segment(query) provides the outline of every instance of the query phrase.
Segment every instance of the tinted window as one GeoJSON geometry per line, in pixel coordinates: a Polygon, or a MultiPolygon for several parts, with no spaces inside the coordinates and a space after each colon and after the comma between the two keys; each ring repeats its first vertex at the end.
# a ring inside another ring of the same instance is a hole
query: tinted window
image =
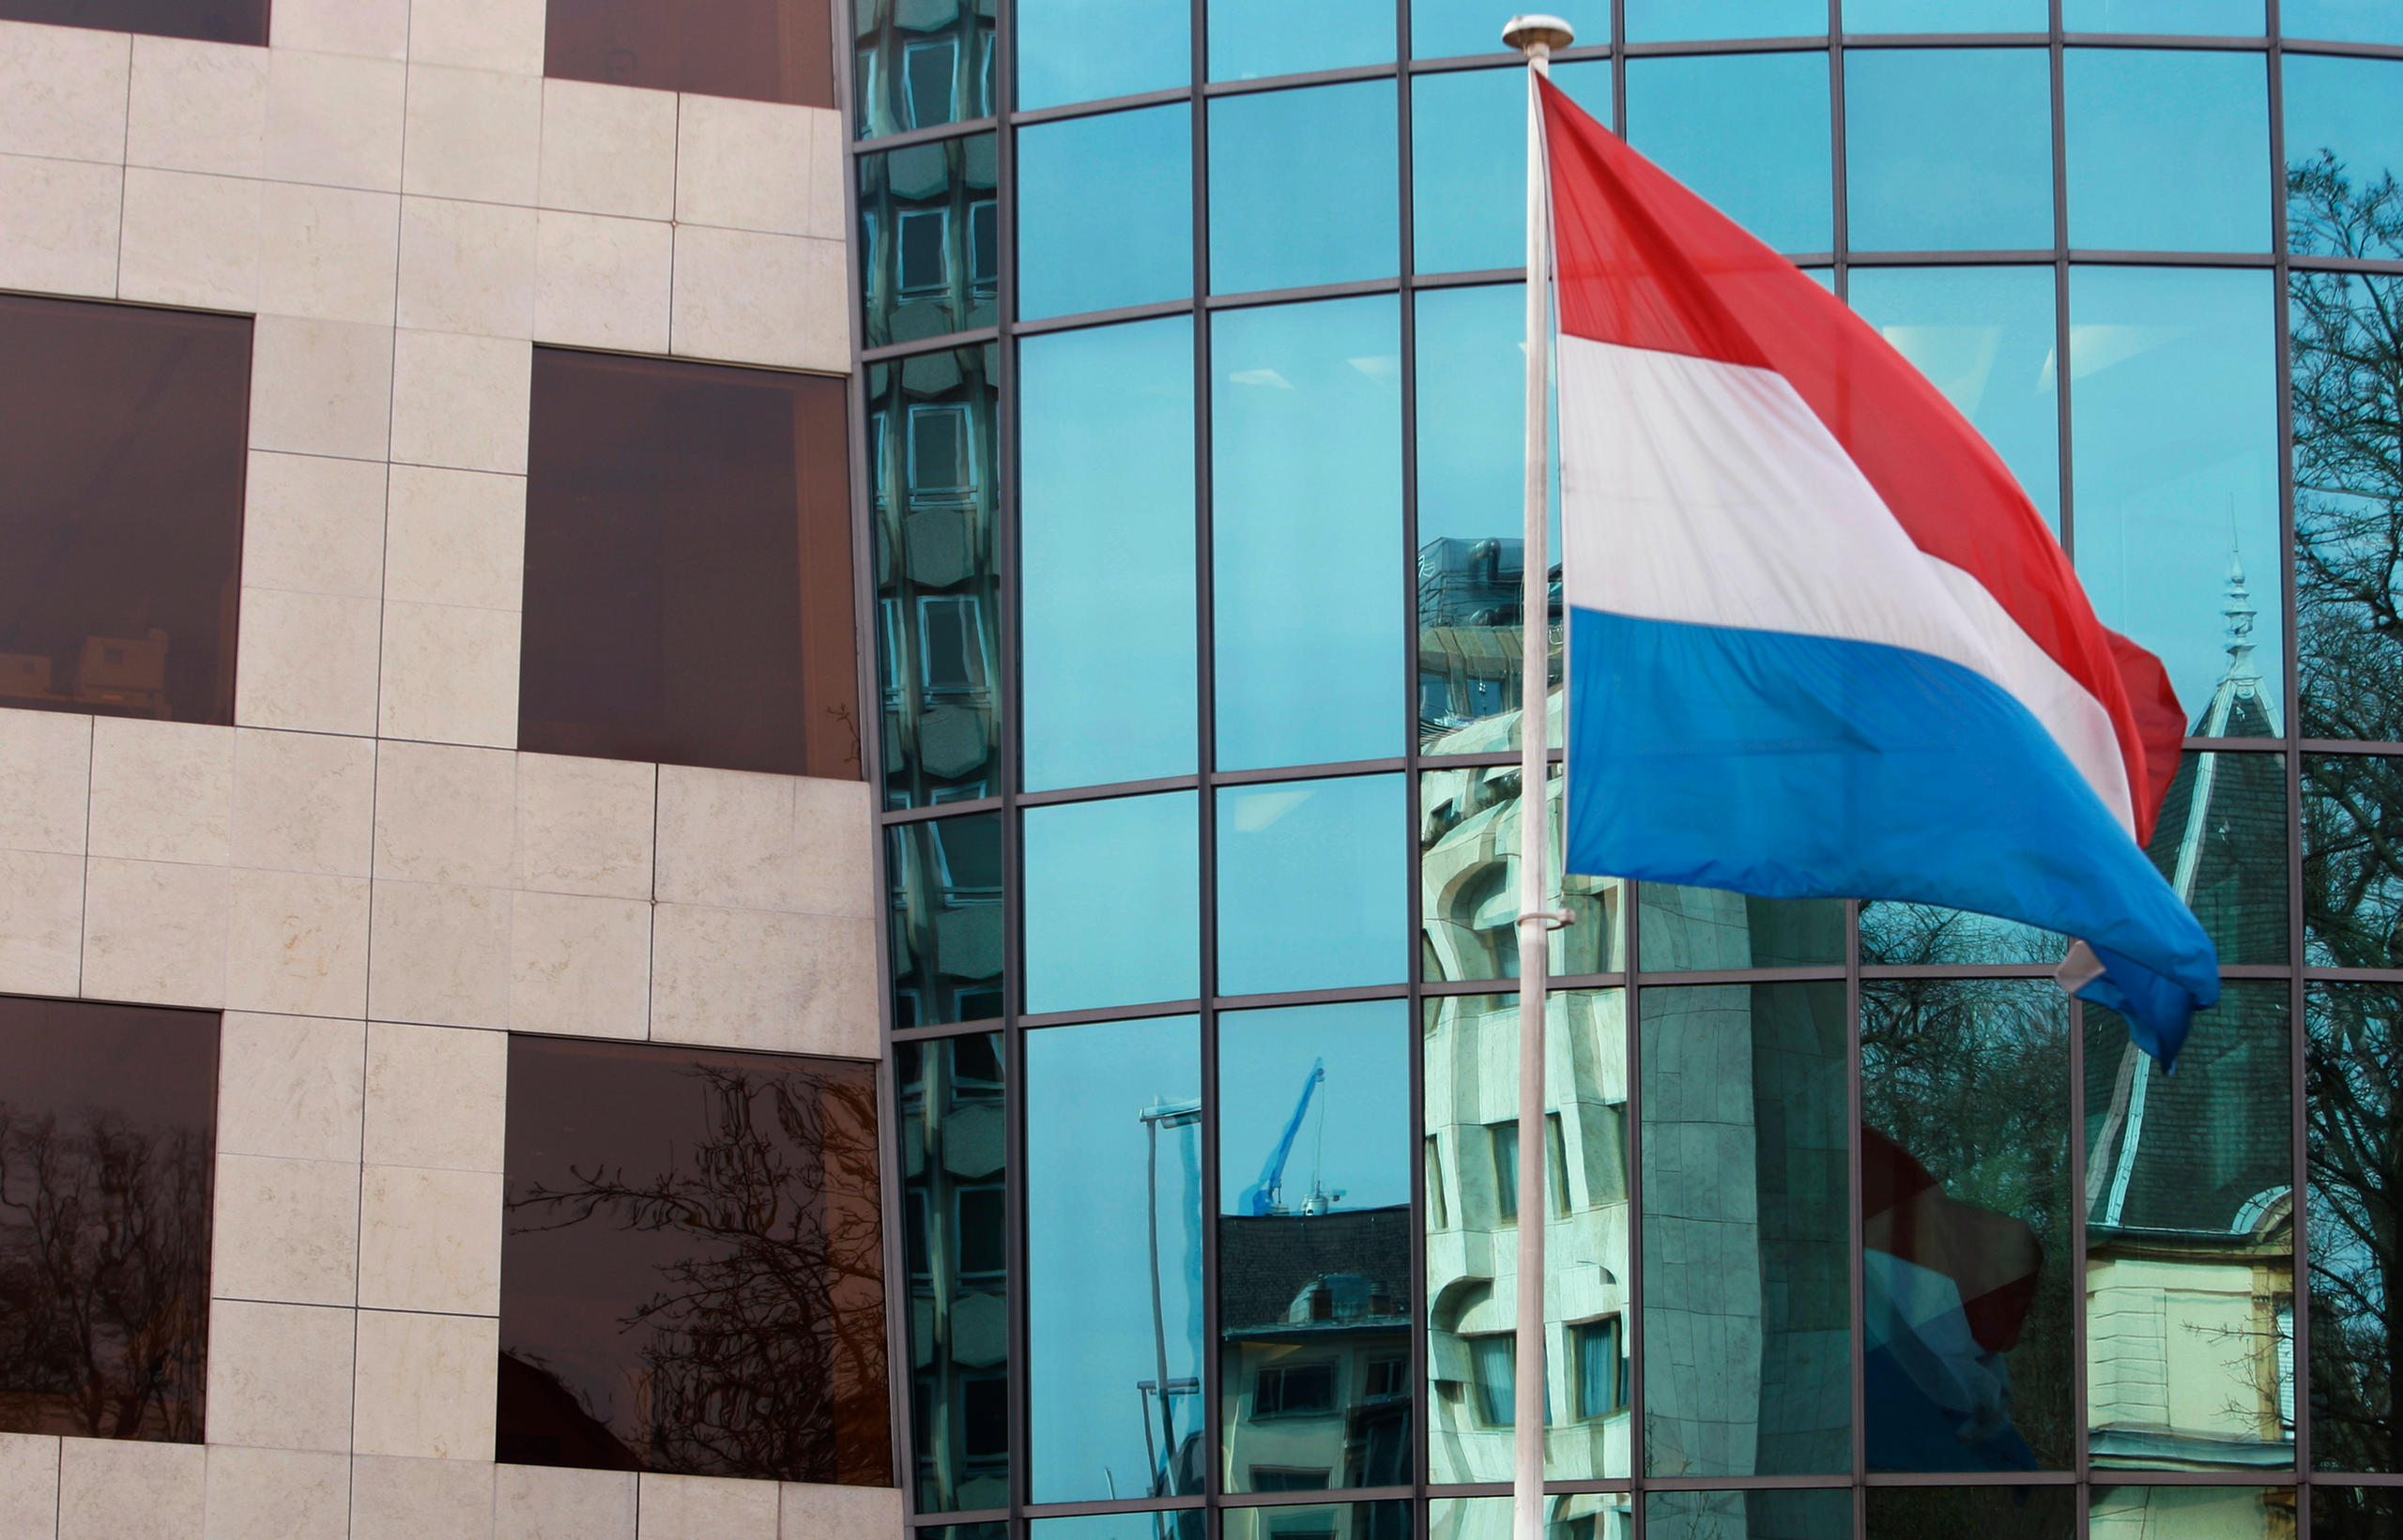
{"type": "Polygon", "coordinates": [[[890,1476],[875,1070],[872,1063],[518,1037],[511,1041],[497,1449],[502,1462],[883,1486],[890,1476]]]}
{"type": "Polygon", "coordinates": [[[252,323],[244,318],[22,297],[0,297],[0,356],[17,364],[0,374],[0,441],[8,445],[0,489],[0,706],[224,724],[232,720],[252,323]]]}
{"type": "Polygon", "coordinates": [[[553,77],[833,108],[832,28],[825,0],[548,0],[544,73],[553,77]]]}
{"type": "Polygon", "coordinates": [[[836,379],[660,360],[537,349],[532,382],[519,746],[529,751],[848,778],[860,774],[843,382],[836,379]]]}
{"type": "Polygon", "coordinates": [[[196,1442],[202,1438],[218,1027],[216,1014],[0,997],[0,1430],[196,1442]]]}
{"type": "Polygon", "coordinates": [[[1005,1162],[1003,1057],[999,1034],[980,1034],[935,1042],[895,1044],[910,1308],[917,1505],[922,1512],[996,1507],[1007,1502],[1009,1491],[1005,1162]]]}
{"type": "Polygon", "coordinates": [[[268,42],[268,0],[0,0],[0,20],[84,27],[262,46],[268,42]]]}

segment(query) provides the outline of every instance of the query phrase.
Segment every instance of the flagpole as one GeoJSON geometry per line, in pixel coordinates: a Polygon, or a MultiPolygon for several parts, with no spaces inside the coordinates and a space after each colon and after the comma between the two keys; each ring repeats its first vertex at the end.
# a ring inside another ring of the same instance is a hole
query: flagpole
{"type": "Polygon", "coordinates": [[[1518,1204],[1514,1355],[1513,1540],[1543,1540],[1546,1376],[1545,1253],[1549,1129],[1545,1108],[1545,1016],[1549,933],[1561,920],[1547,907],[1550,563],[1548,557],[1549,191],[1538,78],[1547,76],[1550,53],[1574,39],[1569,24],[1552,15],[1513,17],[1502,33],[1505,44],[1522,51],[1528,64],[1525,326],[1525,436],[1523,569],[1520,843],[1518,1204]]]}

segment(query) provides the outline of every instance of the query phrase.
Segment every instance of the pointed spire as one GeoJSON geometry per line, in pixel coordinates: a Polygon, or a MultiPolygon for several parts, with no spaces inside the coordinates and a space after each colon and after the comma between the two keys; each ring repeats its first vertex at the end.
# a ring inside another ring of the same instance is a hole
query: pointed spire
{"type": "Polygon", "coordinates": [[[2227,602],[2223,613],[2227,622],[2227,649],[2231,661],[2226,677],[2232,680],[2258,681],[2260,676],[2253,659],[2252,629],[2258,612],[2251,602],[2241,557],[2232,544],[2227,588],[2227,602]]]}

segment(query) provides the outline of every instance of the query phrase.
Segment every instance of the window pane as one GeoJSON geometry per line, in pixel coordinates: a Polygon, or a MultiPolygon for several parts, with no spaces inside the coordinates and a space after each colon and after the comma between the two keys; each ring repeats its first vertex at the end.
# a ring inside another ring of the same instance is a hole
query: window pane
{"type": "Polygon", "coordinates": [[[1189,7],[1185,0],[1020,0],[1013,6],[1018,77],[1017,107],[1022,111],[1187,85],[1191,78],[1189,7]]]}
{"type": "MultiPolygon", "coordinates": [[[[1801,37],[1826,34],[1828,26],[1828,7],[1817,0],[1625,0],[1627,41],[1637,42],[1801,37]]],[[[1818,59],[1824,75],[1826,62],[1823,55],[1818,59]]]]}
{"type": "Polygon", "coordinates": [[[268,0],[0,0],[0,20],[130,32],[149,35],[264,46],[268,41],[268,0]]]}
{"type": "MultiPolygon", "coordinates": [[[[1901,34],[2044,32],[2049,26],[2047,0],[1847,0],[1843,8],[1843,26],[1847,35],[1901,34]]],[[[1860,54],[1847,57],[1847,74],[1858,64],[1860,54]]]]}
{"type": "Polygon", "coordinates": [[[1861,984],[1865,1441],[1872,1471],[1976,1471],[2071,1468],[2076,1448],[2072,1338],[2075,1294],[2068,1168],[2069,1054],[2067,997],[2050,981],[1868,981],[1861,984]]]}
{"type": "MultiPolygon", "coordinates": [[[[1633,1533],[1630,1496],[1624,1492],[1595,1492],[1546,1496],[1544,1522],[1547,1535],[1589,1536],[1594,1540],[1630,1540],[1633,1533]]],[[[1511,1500],[1507,1497],[1488,1498],[1433,1498],[1428,1502],[1428,1540],[1511,1540],[1513,1516],[1511,1500]]]]}
{"type": "MultiPolygon", "coordinates": [[[[1444,1197],[1425,1212],[1431,1482],[1507,1481],[1511,1470],[1515,1225],[1522,1222],[1516,1189],[1518,996],[1430,998],[1423,1005],[1421,1046],[1429,1189],[1444,1197]]],[[[1544,1316],[1556,1342],[1607,1321],[1615,1333],[1628,1307],[1627,1031],[1623,990],[1556,991],[1546,999],[1553,1068],[1547,1076],[1548,1288],[1544,1316]]],[[[1550,1366],[1547,1476],[1567,1481],[1628,1475],[1632,1419],[1625,1396],[1586,1411],[1580,1357],[1572,1351],[1550,1366]]]]}
{"type": "MultiPolygon", "coordinates": [[[[1417,719],[1422,752],[1432,755],[1513,749],[1519,742],[1523,560],[1524,289],[1516,283],[1419,291],[1413,299],[1416,308],[1417,719]]],[[[1558,467],[1555,437],[1548,549],[1559,550],[1558,467]]],[[[1551,691],[1554,741],[1559,733],[1559,643],[1552,647],[1551,691]]]]}
{"type": "Polygon", "coordinates": [[[1197,737],[1192,323],[1175,318],[1027,338],[1020,347],[1020,567],[1025,776],[1033,790],[1194,773],[1197,737]]]}
{"type": "MultiPolygon", "coordinates": [[[[1473,0],[1411,0],[1411,46],[1416,58],[1435,58],[1509,52],[1499,38],[1503,23],[1495,20],[1494,8],[1473,0]]],[[[1602,46],[1610,41],[1610,9],[1607,0],[1568,0],[1548,12],[1569,23],[1575,34],[1575,46],[1602,46]]]]}
{"type": "Polygon", "coordinates": [[[2069,245],[2089,250],[2259,252],[2267,249],[2270,231],[2263,201],[2268,136],[2265,61],[2258,53],[2073,49],[2065,54],[2064,78],[2069,245]]]}
{"type": "Polygon", "coordinates": [[[870,1062],[513,1035],[509,1051],[496,1453],[502,1462],[816,1482],[891,1480],[876,1075],[870,1062]]]}
{"type": "Polygon", "coordinates": [[[2292,1488],[2174,1486],[2091,1487],[2089,1510],[2090,1533],[2097,1540],[2120,1540],[2123,1536],[2206,1534],[2229,1540],[2280,1540],[2294,1533],[2295,1498],[2292,1488]]]}
{"type": "Polygon", "coordinates": [[[2397,1075],[2403,1068],[2403,995],[2390,987],[2316,983],[2306,996],[2305,1125],[2310,1230],[2310,1410],[2314,1463],[2319,1469],[2382,1472],[2397,1470],[2398,1449],[2393,1379],[2395,1347],[2390,1331],[2395,1288],[2402,1279],[2403,1212],[2392,1177],[2403,1156],[2398,1129],[2397,1075]]]}
{"type": "MultiPolygon", "coordinates": [[[[1203,1540],[1206,1516],[1202,1509],[1196,1507],[1178,1510],[1113,1513],[1035,1519],[1027,1522],[1029,1540],[1203,1540]]],[[[997,1525],[1005,1534],[1008,1526],[997,1525]]]]}
{"type": "Polygon", "coordinates": [[[864,346],[872,348],[995,325],[998,268],[995,247],[995,136],[987,133],[917,145],[857,158],[864,346]]]}
{"type": "Polygon", "coordinates": [[[1403,618],[1394,580],[1400,569],[1400,390],[1397,301],[1376,296],[1221,313],[1213,317],[1213,463],[1217,756],[1220,770],[1370,759],[1401,752],[1403,618]]]}
{"type": "MultiPolygon", "coordinates": [[[[2301,732],[2307,737],[2403,740],[2403,648],[2393,621],[2403,596],[2390,543],[2403,539],[2403,466],[2388,447],[2403,439],[2403,405],[2392,382],[2403,363],[2403,282],[2386,278],[2298,272],[2290,280],[2288,311],[2294,458],[2296,599],[2299,633],[2301,732]]],[[[2356,203],[2339,192],[2334,200],[2361,229],[2376,217],[2371,198],[2356,203]]],[[[2403,244],[2392,237],[2372,247],[2377,255],[2403,255],[2403,244]]]]}
{"type": "Polygon", "coordinates": [[[2349,1487],[2328,1485],[2313,1487],[2311,1540],[2386,1540],[2403,1527],[2403,1488],[2389,1487],[2349,1487]]]}
{"type": "Polygon", "coordinates": [[[1008,1499],[1008,1364],[1003,1047],[999,1033],[894,1045],[909,1271],[914,1480],[919,1512],[1004,1506],[1008,1499]]]}
{"type": "Polygon", "coordinates": [[[957,6],[926,15],[879,0],[862,0],[857,6],[853,65],[855,130],[862,138],[930,128],[991,115],[995,110],[992,73],[994,16],[988,6],[957,6]]]}
{"type": "Polygon", "coordinates": [[[997,1018],[1003,1014],[1004,956],[1002,897],[1003,877],[1002,816],[989,813],[889,826],[885,833],[891,922],[893,1022],[895,1029],[997,1018]]]}
{"type": "MultiPolygon", "coordinates": [[[[2394,259],[2398,234],[2391,213],[2382,224],[2372,213],[2381,206],[2382,179],[2403,168],[2403,61],[2286,55],[2284,105],[2289,242],[2295,252],[2394,259]]],[[[2382,207],[2393,209],[2396,194],[2385,191],[2382,207]]],[[[2403,22],[2397,22],[2396,36],[2403,40],[2403,22]]]]}
{"type": "Polygon", "coordinates": [[[1402,1500],[1326,1506],[1230,1507],[1220,1512],[1221,1540],[1409,1540],[1412,1533],[1412,1504],[1402,1500]]]}
{"type": "Polygon", "coordinates": [[[1843,900],[1763,898],[1722,891],[1647,882],[1640,885],[1641,966],[1646,971],[1694,971],[1842,964],[1845,948],[1843,900]]]}
{"type": "Polygon", "coordinates": [[[1642,1007],[1645,1415],[1647,1469],[1693,1475],[1842,1473],[1851,1464],[1847,1012],[1842,982],[1644,990],[1642,1007]]]}
{"type": "MultiPolygon", "coordinates": [[[[1519,965],[1517,926],[1520,840],[1520,770],[1514,765],[1433,770],[1420,776],[1421,975],[1430,981],[1516,978],[1519,965]]],[[[1563,779],[1555,768],[1550,782],[1550,852],[1546,870],[1554,885],[1552,907],[1569,908],[1575,922],[1550,934],[1549,971],[1555,976],[1615,971],[1624,965],[1620,937],[1624,885],[1616,878],[1562,873],[1563,779]]]]}
{"type": "Polygon", "coordinates": [[[2365,755],[2304,755],[2301,768],[2304,910],[2307,964],[2316,967],[2395,968],[2403,967],[2403,851],[2395,846],[2395,822],[2403,814],[2403,758],[2365,755]]]}
{"type": "Polygon", "coordinates": [[[1018,314],[1025,320],[1183,298],[1192,292],[1191,109],[1180,103],[1033,126],[1018,130],[1018,314]]]}
{"type": "Polygon", "coordinates": [[[2280,31],[2285,38],[2395,44],[2403,43],[2403,15],[2385,0],[2283,0],[2280,10],[2280,31]]]}
{"type": "Polygon", "coordinates": [[[1978,1540],[2071,1540],[2078,1533],[2076,1487],[1873,1487],[1864,1492],[1866,1531],[1869,1540],[1923,1540],[1936,1535],[1976,1536],[1978,1540]]]}
{"type": "Polygon", "coordinates": [[[1332,988],[1401,982],[1407,973],[1406,862],[1403,846],[1405,779],[1396,774],[1221,787],[1217,793],[1217,995],[1234,995],[1332,988]]]}
{"type": "Polygon", "coordinates": [[[1848,277],[1848,301],[1890,343],[1924,374],[2004,459],[2032,500],[2058,532],[2059,494],[2059,392],[2054,276],[2049,267],[1855,267],[1848,277]]]}
{"type": "Polygon", "coordinates": [[[2062,0],[2063,24],[2065,31],[2172,36],[2179,35],[2260,37],[2264,30],[2264,0],[2062,0]]]}
{"type": "Polygon", "coordinates": [[[2285,756],[2273,754],[2186,753],[2161,809],[2149,849],[2151,861],[2201,922],[2224,965],[2281,964],[2288,960],[2287,892],[2288,811],[2285,756]]]}
{"type": "Polygon", "coordinates": [[[1209,103],[1210,290],[1219,295],[1393,277],[1397,273],[1399,218],[1396,106],[1392,81],[1366,82],[1219,98],[1209,103]]]}
{"type": "Polygon", "coordinates": [[[877,584],[877,648],[885,806],[903,808],[997,795],[1000,790],[995,682],[1001,675],[998,591],[993,557],[996,497],[997,349],[987,345],[867,366],[867,446],[877,584]]]}
{"type": "Polygon", "coordinates": [[[1317,0],[1303,23],[1284,0],[1206,0],[1210,80],[1244,80],[1391,62],[1395,57],[1395,11],[1390,0],[1317,0]]]}
{"type": "Polygon", "coordinates": [[[2088,1243],[2086,1305],[2091,1456],[2097,1469],[2161,1468],[2259,1471],[2292,1462],[2291,1360],[2276,1349],[2294,1295],[2289,1031],[2286,983],[2227,983],[2218,1006],[2197,1015],[2174,1075],[2166,1076],[2130,1041],[2120,1019],[2089,1004],[2084,1011],[2088,1243]]]}
{"type": "MultiPolygon", "coordinates": [[[[1419,74],[1412,83],[1415,270],[1429,273],[1523,267],[1525,247],[1526,85],[1523,68],[1419,74]]],[[[1580,106],[1607,127],[1612,121],[1611,68],[1606,60],[1554,65],[1551,78],[1580,106]]]]}
{"type": "Polygon", "coordinates": [[[2268,273],[2128,267],[2077,267],[2070,282],[2074,550],[2077,570],[2101,619],[2161,657],[2196,732],[2252,737],[2277,733],[2284,622],[2276,578],[2279,547],[2274,324],[2268,273]],[[2220,728],[2206,725],[2223,684],[2228,691],[2228,717],[2220,728]]]}
{"type": "MultiPolygon", "coordinates": [[[[830,108],[836,106],[833,78],[833,28],[826,0],[740,0],[733,4],[695,5],[686,0],[547,0],[544,73],[550,77],[830,108]]],[[[864,35],[880,27],[882,6],[862,5],[858,26],[864,35]]]]}
{"type": "Polygon", "coordinates": [[[8,1432],[199,1443],[203,1438],[220,1024],[217,1014],[0,996],[0,1428],[8,1432]]]}
{"type": "Polygon", "coordinates": [[[1198,955],[1200,884],[1197,793],[1186,792],[1029,808],[1024,814],[1026,1006],[1030,1014],[1193,999],[1201,993],[1198,955]]]}
{"type": "MultiPolygon", "coordinates": [[[[226,724],[234,720],[237,609],[241,582],[252,322],[245,318],[16,296],[0,296],[0,355],[19,361],[0,381],[0,422],[7,422],[6,476],[0,476],[0,706],[226,724]]],[[[320,505],[333,496],[355,496],[336,464],[278,456],[263,458],[258,491],[330,519],[320,505]]],[[[328,580],[279,573],[269,528],[260,529],[251,582],[318,587],[328,580]]],[[[271,611],[283,596],[259,593],[250,602],[271,611]]],[[[372,567],[362,580],[367,596],[376,593],[372,567]]]]}
{"type": "MultiPolygon", "coordinates": [[[[1828,60],[1822,53],[1634,59],[1627,67],[1627,124],[1630,143],[1774,249],[1788,252],[1825,252],[1833,246],[1828,60]]],[[[1819,6],[1815,29],[1825,28],[1825,8],[1819,6]]],[[[1713,5],[1710,15],[1737,9],[1713,5]]]]}
{"type": "MultiPolygon", "coordinates": [[[[1039,1029],[1025,1039],[1031,1501],[1046,1503],[1199,1492],[1210,1459],[1203,1438],[1199,1021],[1186,1016],[1039,1029]]],[[[1153,1534],[1146,1524],[1107,1533],[1131,1540],[1153,1534]]]]}
{"type": "Polygon", "coordinates": [[[1407,1001],[1389,1000],[1227,1014],[1218,1019],[1218,1099],[1219,1202],[1217,1254],[1224,1489],[1256,1491],[1403,1486],[1412,1480],[1410,1056],[1415,1044],[1407,1001]]]}
{"type": "MultiPolygon", "coordinates": [[[[847,390],[837,378],[541,348],[532,360],[518,746],[528,751],[852,779],[861,768],[851,583],[847,390]]],[[[973,694],[990,687],[974,624],[956,604],[926,600],[905,619],[929,693],[973,694]]],[[[930,427],[941,450],[914,447],[949,467],[964,462],[963,430],[948,419],[930,427]]]]}
{"type": "Polygon", "coordinates": [[[2036,249],[2051,247],[2053,233],[2049,54],[2036,49],[1894,49],[1853,51],[1845,60],[1848,239],[1855,250],[2036,249]]]}
{"type": "Polygon", "coordinates": [[[2059,963],[2066,953],[2069,939],[2058,934],[2013,922],[1933,906],[1895,901],[1863,901],[1859,913],[1861,960],[1871,966],[1938,966],[2059,963]]]}
{"type": "Polygon", "coordinates": [[[1678,1492],[1648,1491],[1645,1497],[1646,1535],[1652,1540],[1849,1540],[1854,1533],[1852,1492],[1841,1489],[1678,1492]]]}

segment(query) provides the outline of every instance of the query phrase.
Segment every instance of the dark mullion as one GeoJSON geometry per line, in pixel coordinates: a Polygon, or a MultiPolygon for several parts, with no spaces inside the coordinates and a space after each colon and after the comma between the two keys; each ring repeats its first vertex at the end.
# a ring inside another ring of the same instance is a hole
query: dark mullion
{"type": "Polygon", "coordinates": [[[1082,101],[1011,113],[1006,119],[1013,126],[1033,125],[1069,118],[1104,115],[1110,113],[1183,102],[1190,97],[1190,87],[1182,85],[1091,101],[1082,101]]]}
{"type": "MultiPolygon", "coordinates": [[[[1018,260],[1014,128],[997,134],[996,175],[998,267],[996,366],[989,382],[995,393],[993,528],[1002,690],[998,703],[1003,880],[1003,1032],[1004,1163],[1006,1406],[1011,1533],[1018,1533],[1032,1481],[1031,1249],[1027,1204],[1026,1040],[1023,1029],[1022,859],[1018,808],[1020,737],[1018,629],[1017,344],[1011,329],[1017,314],[1018,260]]],[[[994,88],[1004,116],[1016,99],[1015,0],[1006,0],[995,21],[994,88]]]]}
{"type": "Polygon", "coordinates": [[[1003,798],[996,796],[955,802],[932,803],[915,807],[881,810],[880,821],[886,829],[949,816],[1002,811],[1003,798]]]}
{"type": "Polygon", "coordinates": [[[863,365],[890,361],[923,354],[974,347],[998,341],[1002,334],[999,327],[986,327],[860,350],[855,353],[855,359],[863,365]]]}
{"type": "MultiPolygon", "coordinates": [[[[1217,793],[1210,784],[1216,765],[1213,447],[1213,341],[1205,300],[1210,291],[1208,36],[1208,0],[1193,0],[1190,12],[1191,267],[1190,322],[1194,362],[1194,534],[1196,653],[1196,770],[1203,782],[1196,790],[1199,894],[1197,952],[1202,1114],[1201,1128],[1202,1178],[1202,1261],[1204,1336],[1196,1371],[1202,1404],[1196,1421],[1207,1445],[1202,1484],[1204,1499],[1223,1495],[1219,1290],[1217,1285],[1217,1013],[1211,1004],[1217,978],[1217,793]]],[[[1162,1383],[1162,1405],[1168,1405],[1167,1386],[1162,1383]]]]}
{"type": "Polygon", "coordinates": [[[966,138],[980,132],[994,132],[1003,121],[1000,117],[990,115],[972,119],[949,122],[854,142],[850,147],[853,156],[871,155],[954,138],[966,138]]]}

